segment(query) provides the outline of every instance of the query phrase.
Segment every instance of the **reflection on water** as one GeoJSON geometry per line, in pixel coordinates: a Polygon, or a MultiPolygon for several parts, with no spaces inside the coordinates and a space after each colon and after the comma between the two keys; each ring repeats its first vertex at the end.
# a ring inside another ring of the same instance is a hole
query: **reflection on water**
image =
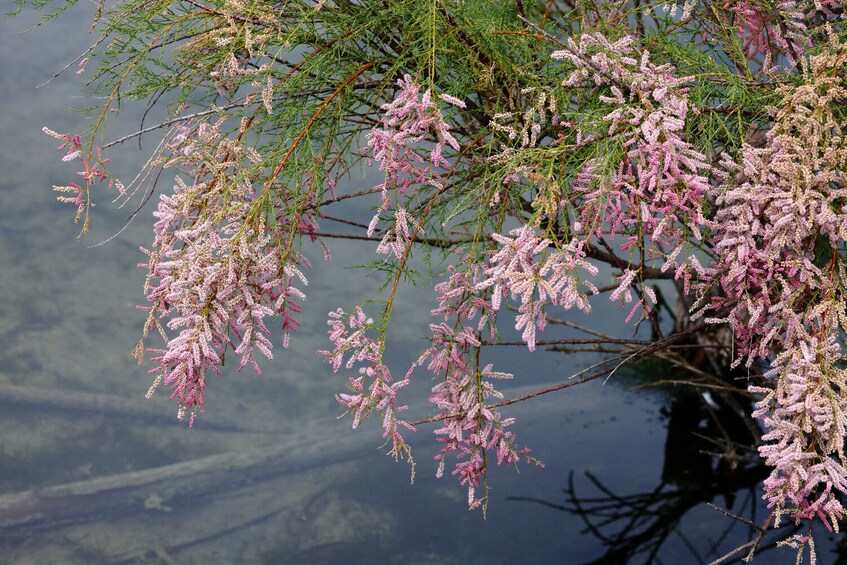
{"type": "MultiPolygon", "coordinates": [[[[688,562],[706,563],[718,558],[755,537],[760,531],[757,525],[762,517],[757,506],[760,482],[767,476],[768,471],[755,456],[756,433],[751,433],[751,418],[735,411],[736,403],[729,404],[709,395],[696,394],[686,389],[671,396],[670,406],[661,410],[667,425],[663,464],[657,485],[647,491],[632,493],[630,488],[616,484],[620,477],[603,478],[587,470],[584,479],[577,479],[572,471],[569,475],[563,503],[524,497],[511,497],[510,500],[530,502],[578,517],[583,523],[585,532],[595,538],[605,550],[601,557],[591,560],[590,565],[612,563],[653,562],[663,556],[667,546],[680,543],[689,550],[688,562]],[[701,524],[684,523],[686,515],[693,510],[701,508],[706,502],[740,518],[726,520],[725,527],[709,532],[705,539],[697,539],[701,524]]],[[[757,555],[774,547],[775,542],[767,541],[758,546],[757,555]]]]}
{"type": "MultiPolygon", "coordinates": [[[[325,312],[339,305],[349,308],[375,290],[381,280],[317,261],[300,331],[289,352],[277,348],[276,361],[264,364],[265,377],[233,372],[210,379],[207,411],[191,432],[175,421],[174,408],[161,396],[144,401],[150,378],[129,355],[144,319],[133,307],[141,299],[138,245],[149,242],[149,210],[110,244],[91,249],[85,247],[117,232],[128,212],[111,208],[104,196],[93,212],[93,234],[78,244],[71,210],[55,202],[50,185],[67,182],[72,171],[58,162],[53,141],[39,131],[43,125],[66,132],[79,124],[67,108],[86,104],[70,98],[85,77],[63,76],[44,88],[34,89],[85,49],[89,5],[82,5],[57,22],[22,37],[16,33],[35,22],[30,15],[6,24],[0,37],[0,90],[5,104],[0,119],[2,213],[0,217],[0,337],[0,554],[4,563],[264,562],[319,563],[522,563],[643,562],[654,550],[665,563],[690,563],[693,555],[720,555],[745,537],[737,525],[730,536],[717,535],[734,524],[700,502],[722,497],[727,508],[740,514],[757,507],[759,470],[733,475],[705,461],[691,433],[701,422],[690,408],[673,403],[661,414],[662,399],[592,382],[513,410],[521,443],[532,447],[547,468],[495,469],[491,474],[492,498],[488,519],[466,510],[465,493],[451,478],[435,480],[430,458],[436,451],[426,428],[419,433],[417,483],[410,487],[408,469],[383,457],[377,425],[355,432],[336,418],[340,411],[333,396],[342,384],[311,352],[325,346],[325,312]],[[571,476],[564,505],[554,499],[571,476]],[[508,502],[509,497],[547,502],[543,505],[508,502]],[[730,501],[738,489],[746,508],[730,501]],[[334,282],[344,277],[344,296],[334,282]]],[[[397,324],[391,364],[404,368],[420,353],[431,308],[427,291],[408,292],[395,309],[404,324],[397,324]]],[[[529,365],[520,354],[486,353],[499,369],[517,372],[516,386],[565,380],[580,359],[537,353],[529,365]]],[[[111,156],[118,176],[128,177],[143,163],[145,152],[127,146],[111,156]]],[[[368,262],[372,247],[337,242],[333,251],[348,264],[368,262]]],[[[607,304],[597,304],[599,317],[615,327],[621,313],[607,304]]],[[[425,379],[409,387],[423,399],[431,383],[425,379]]],[[[414,415],[428,416],[425,406],[411,402],[414,415]]],[[[792,562],[790,552],[774,554],[792,562]]]]}

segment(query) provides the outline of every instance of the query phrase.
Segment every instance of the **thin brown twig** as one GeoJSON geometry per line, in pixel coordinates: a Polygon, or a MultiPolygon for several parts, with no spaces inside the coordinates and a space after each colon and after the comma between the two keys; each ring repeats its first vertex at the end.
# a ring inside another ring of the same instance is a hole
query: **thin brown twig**
{"type": "MultiPolygon", "coordinates": [[[[535,341],[536,345],[542,346],[563,345],[602,344],[642,345],[648,345],[654,342],[650,340],[622,339],[607,337],[594,339],[582,338],[552,339],[535,341]]],[[[526,341],[482,341],[480,345],[487,346],[526,346],[526,341]]]]}
{"type": "MultiPolygon", "coordinates": [[[[682,339],[703,329],[705,323],[701,321],[679,332],[660,340],[654,342],[636,351],[621,361],[613,368],[607,367],[590,374],[575,378],[575,375],[563,382],[516,397],[489,405],[488,408],[498,408],[510,405],[546,394],[575,386],[605,376],[609,376],[622,367],[630,364],[639,359],[652,354],[682,339]]],[[[431,423],[455,416],[455,414],[440,414],[432,417],[412,422],[412,427],[427,423],[431,423]]],[[[600,365],[617,359],[604,360],[600,365]]]]}
{"type": "Polygon", "coordinates": [[[744,559],[745,562],[750,560],[759,544],[766,534],[775,515],[775,511],[772,512],[761,526],[735,514],[729,512],[708,502],[709,506],[728,517],[739,521],[757,530],[757,534],[755,538],[741,545],[708,564],[711,565],[719,565],[726,562],[732,557],[744,551],[745,549],[750,548],[750,551],[744,559]]]}
{"type": "Polygon", "coordinates": [[[744,389],[742,389],[725,384],[715,384],[693,380],[669,379],[665,379],[649,384],[639,385],[632,388],[635,390],[640,389],[653,388],[665,386],[671,386],[682,385],[726,392],[730,392],[754,399],[759,398],[755,394],[744,389]]]}

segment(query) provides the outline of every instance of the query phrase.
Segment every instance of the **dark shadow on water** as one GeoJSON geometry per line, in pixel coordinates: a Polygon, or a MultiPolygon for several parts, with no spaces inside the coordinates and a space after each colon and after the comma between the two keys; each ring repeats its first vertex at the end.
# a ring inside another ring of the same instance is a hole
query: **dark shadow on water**
{"type": "MultiPolygon", "coordinates": [[[[755,538],[760,524],[769,515],[761,500],[761,482],[770,471],[758,457],[755,447],[760,440],[758,426],[750,419],[749,400],[737,394],[728,402],[725,393],[710,395],[684,389],[669,393],[667,404],[659,411],[667,423],[663,466],[655,488],[645,492],[627,493],[619,477],[602,477],[587,471],[582,479],[571,470],[561,500],[513,496],[507,500],[534,504],[578,517],[584,525],[583,535],[594,537],[604,552],[598,558],[582,562],[588,565],[640,563],[710,563],[755,538]],[[704,518],[712,525],[704,536],[704,518]]],[[[756,562],[761,562],[763,552],[775,549],[778,541],[800,531],[787,520],[787,524],[765,537],[756,550],[756,562]]],[[[782,562],[794,562],[795,554],[789,549],[778,548],[774,555],[782,562]]],[[[725,562],[738,562],[749,553],[744,549],[725,562]]],[[[839,556],[847,554],[847,545],[841,543],[839,556]]]]}

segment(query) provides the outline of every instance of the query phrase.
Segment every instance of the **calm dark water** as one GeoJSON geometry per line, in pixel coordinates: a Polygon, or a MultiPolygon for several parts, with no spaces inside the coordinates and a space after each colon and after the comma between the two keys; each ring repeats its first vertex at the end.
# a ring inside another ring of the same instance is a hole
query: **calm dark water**
{"type": "MultiPolygon", "coordinates": [[[[133,307],[142,301],[138,246],[150,242],[150,209],[107,245],[89,248],[122,228],[128,210],[115,210],[104,194],[94,210],[92,232],[78,243],[71,209],[56,202],[49,186],[70,181],[74,171],[60,162],[54,141],[41,134],[42,125],[61,132],[75,129],[82,119],[67,110],[87,105],[78,95],[83,78],[70,73],[36,89],[85,48],[90,7],[86,4],[46,27],[21,35],[35,21],[30,13],[3,25],[0,40],[0,145],[0,286],[0,336],[0,535],[0,561],[7,563],[265,562],[270,563],[615,563],[620,562],[707,563],[750,538],[748,529],[705,506],[705,499],[745,516],[762,518],[755,470],[729,480],[694,448],[690,432],[702,424],[696,401],[627,391],[636,374],[574,388],[514,408],[519,437],[547,466],[492,470],[489,516],[466,510],[465,491],[450,478],[436,480],[430,429],[421,429],[416,440],[417,478],[410,486],[408,468],[383,456],[377,421],[353,433],[333,398],[344,384],[312,352],[325,346],[325,313],[338,306],[348,308],[373,294],[381,280],[342,267],[368,261],[374,246],[336,242],[332,251],[343,260],[327,265],[316,259],[301,329],[288,352],[277,346],[274,363],[263,363],[264,377],[230,371],[210,379],[206,413],[191,431],[175,421],[175,411],[162,393],[145,401],[149,378],[129,355],[144,318],[133,307]]],[[[498,368],[516,372],[515,387],[561,382],[592,359],[512,350],[489,353],[498,368]]],[[[404,292],[397,308],[390,363],[400,373],[419,354],[429,319],[429,291],[404,292]]],[[[149,139],[142,148],[125,146],[111,156],[118,175],[129,180],[153,147],[149,139]]],[[[593,323],[632,336],[618,308],[599,301],[593,323]]],[[[428,414],[422,401],[431,384],[425,377],[411,388],[409,401],[420,416],[428,414]]],[[[768,550],[757,562],[793,563],[793,552],[768,550]]],[[[836,562],[825,536],[819,536],[820,563],[836,562]]],[[[128,109],[126,129],[138,122],[128,109]]]]}

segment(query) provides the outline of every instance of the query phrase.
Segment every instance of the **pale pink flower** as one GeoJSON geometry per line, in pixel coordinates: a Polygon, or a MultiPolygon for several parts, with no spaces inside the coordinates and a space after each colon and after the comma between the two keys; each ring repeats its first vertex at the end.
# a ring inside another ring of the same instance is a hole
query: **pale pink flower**
{"type": "Polygon", "coordinates": [[[382,106],[383,114],[379,127],[374,127],[368,135],[368,157],[379,163],[379,170],[385,173],[384,182],[374,187],[382,191],[382,206],[371,221],[368,231],[369,236],[373,233],[379,220],[380,213],[385,212],[391,204],[391,193],[395,192],[404,195],[422,185],[440,186],[441,175],[438,168],[447,168],[451,165],[442,154],[447,145],[457,152],[460,148],[459,143],[453,136],[438,106],[432,99],[431,90],[426,90],[422,95],[420,87],[408,74],[396,82],[400,90],[392,101],[382,106]],[[430,147],[428,161],[419,153],[422,143],[430,147]]]}
{"type": "Polygon", "coordinates": [[[585,291],[597,291],[591,283],[580,278],[579,269],[591,275],[597,274],[596,268],[585,260],[585,254],[580,243],[572,243],[560,249],[548,249],[551,241],[535,237],[533,227],[523,226],[510,232],[511,237],[492,233],[492,238],[502,246],[490,259],[491,266],[483,272],[488,278],[476,284],[474,288],[477,292],[492,286],[491,310],[499,311],[503,297],[509,296],[520,303],[516,320],[516,329],[523,330],[522,337],[531,352],[535,350],[536,331],[543,331],[546,324],[545,308],[548,304],[568,309],[575,307],[587,312],[591,310],[585,291]]]}
{"type": "Polygon", "coordinates": [[[382,357],[382,343],[373,339],[368,333],[373,327],[373,320],[365,315],[358,305],[350,315],[339,309],[329,313],[328,324],[330,328],[328,334],[333,346],[332,350],[317,350],[317,354],[327,357],[336,373],[342,366],[349,370],[358,367],[357,376],[349,376],[348,387],[352,394],[344,393],[337,395],[337,399],[353,416],[352,428],[357,428],[374,410],[382,414],[383,437],[390,441],[392,446],[390,452],[396,459],[405,456],[411,461],[411,451],[399,428],[415,429],[411,424],[398,418],[398,414],[406,410],[407,406],[397,404],[397,391],[409,384],[409,374],[402,380],[395,382],[382,357]]]}

